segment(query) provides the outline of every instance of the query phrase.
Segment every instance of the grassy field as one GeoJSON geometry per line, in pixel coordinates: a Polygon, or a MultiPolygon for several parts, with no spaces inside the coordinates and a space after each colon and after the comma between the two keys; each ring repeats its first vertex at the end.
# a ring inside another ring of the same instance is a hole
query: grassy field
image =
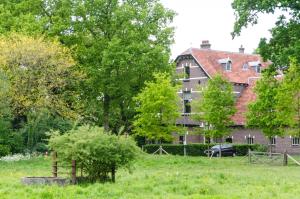
{"type": "Polygon", "coordinates": [[[110,183],[100,184],[101,183],[61,187],[55,186],[25,186],[20,183],[21,177],[28,176],[51,176],[51,162],[42,158],[38,158],[30,160],[11,163],[0,162],[0,199],[18,199],[34,198],[43,199],[75,199],[122,198],[126,199],[143,198],[149,199],[154,198],[171,199],[194,198],[258,198],[300,198],[300,167],[294,166],[284,166],[249,165],[245,158],[238,157],[232,158],[210,159],[203,157],[154,156],[146,155],[138,161],[132,174],[122,170],[117,173],[117,182],[114,184],[110,183]]]}

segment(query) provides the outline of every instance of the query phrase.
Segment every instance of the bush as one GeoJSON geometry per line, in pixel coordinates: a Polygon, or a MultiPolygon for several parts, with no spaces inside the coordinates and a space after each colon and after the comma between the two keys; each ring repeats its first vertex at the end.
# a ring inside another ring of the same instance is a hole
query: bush
{"type": "Polygon", "coordinates": [[[96,127],[93,127],[87,126],[82,126],[75,130],[71,130],[61,136],[58,131],[53,133],[49,141],[50,148],[57,152],[58,157],[58,161],[61,161],[69,165],[72,160],[76,160],[77,164],[82,168],[89,181],[93,182],[99,180],[103,181],[108,179],[108,174],[112,172],[112,179],[114,182],[114,174],[117,169],[123,167],[130,169],[134,160],[136,159],[140,151],[132,139],[121,136],[112,135],[108,133],[104,133],[103,128],[96,127]]]}
{"type": "MultiPolygon", "coordinates": [[[[204,151],[213,146],[217,144],[215,143],[213,144],[190,144],[186,145],[186,149],[187,155],[192,156],[206,156],[205,152],[204,151]]],[[[240,144],[234,144],[233,146],[236,151],[237,156],[243,156],[247,154],[249,148],[252,150],[259,151],[263,151],[265,150],[265,146],[256,144],[254,145],[240,144]]],[[[163,149],[169,153],[169,154],[176,155],[184,155],[184,145],[180,144],[162,144],[163,149]]],[[[147,145],[143,146],[143,149],[148,153],[153,153],[158,149],[160,145],[158,144],[149,144],[151,145],[147,145]]]]}
{"type": "Polygon", "coordinates": [[[0,157],[8,155],[10,152],[10,147],[5,145],[0,145],[0,157]]]}
{"type": "Polygon", "coordinates": [[[33,151],[39,152],[42,153],[46,153],[44,152],[48,151],[48,146],[44,143],[37,143],[33,149],[33,151]]]}

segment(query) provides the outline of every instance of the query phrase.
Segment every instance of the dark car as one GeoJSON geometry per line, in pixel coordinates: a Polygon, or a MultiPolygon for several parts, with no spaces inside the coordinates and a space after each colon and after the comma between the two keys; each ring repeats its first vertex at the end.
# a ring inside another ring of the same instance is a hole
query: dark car
{"type": "MultiPolygon", "coordinates": [[[[221,156],[234,156],[236,155],[236,151],[235,150],[231,144],[222,144],[221,147],[221,156]]],[[[211,156],[216,156],[216,157],[220,156],[220,145],[216,145],[212,147],[211,148],[210,150],[206,150],[205,153],[210,155],[211,156]]]]}

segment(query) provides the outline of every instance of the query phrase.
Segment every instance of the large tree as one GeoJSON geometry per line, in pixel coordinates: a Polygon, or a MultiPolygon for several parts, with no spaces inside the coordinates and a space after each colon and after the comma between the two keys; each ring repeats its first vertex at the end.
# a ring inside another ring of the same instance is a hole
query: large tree
{"type": "Polygon", "coordinates": [[[235,10],[236,20],[234,28],[233,36],[239,35],[243,27],[247,27],[249,24],[253,25],[258,23],[258,18],[260,13],[264,13],[273,14],[278,11],[285,13],[279,17],[276,23],[276,25],[271,31],[273,37],[269,40],[262,38],[258,49],[259,53],[266,59],[272,60],[274,66],[278,68],[278,67],[287,66],[289,65],[289,57],[291,56],[295,58],[300,62],[300,5],[299,1],[295,0],[263,0],[265,1],[257,0],[235,0],[232,4],[233,9],[235,10]]]}
{"type": "Polygon", "coordinates": [[[156,0],[97,0],[93,1],[77,0],[20,0],[7,1],[0,2],[0,8],[3,12],[0,16],[0,28],[1,32],[16,31],[33,33],[38,32],[51,37],[57,35],[62,43],[73,47],[75,55],[83,71],[87,74],[88,78],[84,87],[84,96],[87,102],[87,109],[92,121],[104,125],[105,129],[111,128],[115,130],[122,125],[129,127],[129,122],[134,114],[134,104],[131,98],[136,95],[144,85],[144,81],[152,79],[153,72],[163,71],[170,72],[174,66],[169,65],[170,45],[173,41],[173,29],[168,26],[173,19],[174,13],[166,9],[156,0]]]}
{"type": "Polygon", "coordinates": [[[168,141],[172,140],[172,133],[177,131],[176,122],[180,115],[179,108],[180,103],[180,99],[177,93],[178,87],[173,85],[169,75],[165,73],[156,73],[154,76],[154,81],[146,83],[146,87],[142,91],[135,99],[137,104],[136,109],[138,113],[135,118],[134,125],[135,128],[134,131],[137,135],[143,136],[151,140],[168,141]]]}
{"type": "Polygon", "coordinates": [[[80,95],[77,89],[77,85],[84,75],[75,71],[76,66],[69,50],[61,45],[59,42],[46,40],[40,37],[36,38],[14,34],[10,36],[0,38],[0,80],[8,82],[5,84],[1,84],[0,93],[0,113],[4,111],[9,107],[11,112],[11,116],[13,120],[13,126],[15,130],[25,126],[26,136],[28,147],[31,148],[44,137],[39,134],[43,134],[51,128],[56,128],[63,119],[77,120],[81,114],[80,95]],[[49,115],[48,121],[52,120],[52,125],[46,125],[42,128],[35,128],[41,126],[49,115]],[[1,106],[2,102],[6,102],[6,106],[1,106]],[[62,120],[57,120],[58,116],[62,120]]]}
{"type": "Polygon", "coordinates": [[[217,138],[221,138],[226,134],[230,133],[230,127],[233,123],[231,118],[236,111],[235,106],[235,101],[233,91],[233,85],[226,80],[220,75],[216,75],[216,76],[209,80],[201,95],[198,100],[194,100],[192,104],[194,112],[198,113],[193,116],[194,119],[203,122],[205,122],[208,128],[204,131],[211,137],[217,138]]]}
{"type": "Polygon", "coordinates": [[[300,136],[300,68],[298,63],[294,59],[283,79],[278,91],[276,98],[278,100],[277,109],[277,116],[280,121],[282,121],[282,129],[288,129],[290,134],[294,135],[298,137],[300,136]]]}
{"type": "Polygon", "coordinates": [[[258,80],[256,83],[254,91],[255,91],[257,98],[255,102],[249,104],[248,108],[247,117],[247,124],[248,126],[261,129],[265,136],[271,140],[272,137],[283,134],[281,130],[280,132],[281,123],[277,115],[277,108],[278,102],[277,98],[278,90],[280,83],[275,76],[276,73],[266,70],[262,75],[262,79],[258,80]]]}

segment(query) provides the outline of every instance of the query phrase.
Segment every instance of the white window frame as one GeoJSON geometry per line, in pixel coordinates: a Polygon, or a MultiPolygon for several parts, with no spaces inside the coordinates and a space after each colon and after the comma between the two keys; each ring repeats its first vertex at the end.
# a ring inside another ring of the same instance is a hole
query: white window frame
{"type": "Polygon", "coordinates": [[[291,137],[291,142],[292,146],[299,146],[300,144],[300,138],[298,137],[291,137]]]}
{"type": "Polygon", "coordinates": [[[269,142],[270,140],[269,145],[276,146],[277,140],[277,136],[272,136],[274,137],[270,137],[269,140],[269,142]]]}
{"type": "Polygon", "coordinates": [[[250,134],[247,136],[245,136],[246,143],[249,145],[253,145],[254,143],[255,136],[251,136],[250,134]]]}

